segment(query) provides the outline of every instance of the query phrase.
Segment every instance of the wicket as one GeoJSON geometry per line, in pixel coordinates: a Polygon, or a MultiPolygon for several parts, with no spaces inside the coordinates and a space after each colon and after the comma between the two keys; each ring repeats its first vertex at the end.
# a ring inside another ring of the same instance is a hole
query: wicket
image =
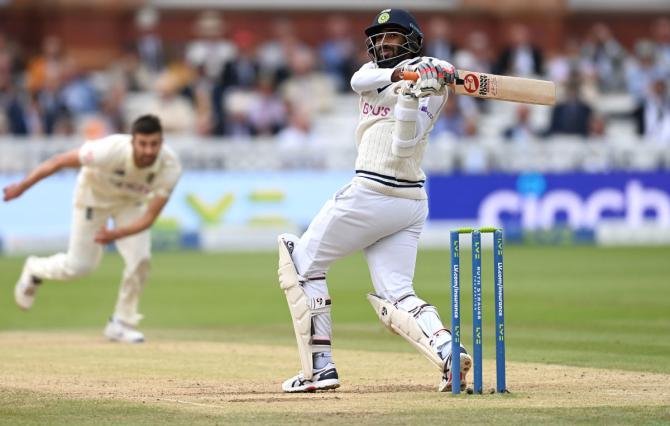
{"type": "Polygon", "coordinates": [[[463,228],[451,231],[450,235],[451,259],[452,343],[452,394],[459,394],[461,390],[460,375],[460,346],[461,342],[460,305],[460,234],[470,234],[472,242],[472,291],[474,378],[474,393],[482,394],[482,295],[481,282],[482,276],[481,253],[481,233],[493,233],[493,257],[495,316],[496,364],[496,392],[501,393],[507,392],[505,378],[504,304],[503,293],[503,230],[492,227],[484,227],[479,229],[463,228]]]}

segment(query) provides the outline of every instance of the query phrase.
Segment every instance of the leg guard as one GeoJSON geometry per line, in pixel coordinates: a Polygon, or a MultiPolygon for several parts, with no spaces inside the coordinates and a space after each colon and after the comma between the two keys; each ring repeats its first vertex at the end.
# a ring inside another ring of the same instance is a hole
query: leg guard
{"type": "Polygon", "coordinates": [[[440,372],[444,372],[445,366],[445,360],[441,359],[433,345],[431,337],[423,331],[416,318],[421,314],[421,309],[415,314],[399,309],[393,304],[385,300],[374,294],[370,294],[366,297],[373,307],[379,318],[386,327],[394,333],[399,335],[410,343],[440,370],[440,372]]]}
{"type": "Polygon", "coordinates": [[[278,274],[280,286],[285,292],[295,332],[303,375],[305,379],[311,380],[313,373],[313,352],[330,351],[330,342],[317,342],[312,340],[312,316],[329,313],[331,305],[330,298],[324,297],[308,298],[301,286],[301,279],[297,272],[288,247],[292,242],[283,236],[279,236],[278,241],[279,260],[278,267],[278,274]]]}

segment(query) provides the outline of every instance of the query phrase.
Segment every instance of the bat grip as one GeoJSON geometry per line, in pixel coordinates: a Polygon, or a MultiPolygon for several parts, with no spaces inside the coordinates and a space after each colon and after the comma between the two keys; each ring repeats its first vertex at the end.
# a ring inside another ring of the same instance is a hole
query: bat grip
{"type": "MultiPolygon", "coordinates": [[[[400,78],[401,80],[410,81],[416,81],[420,78],[419,73],[412,71],[401,71],[400,74],[400,78]]],[[[449,86],[453,86],[452,82],[449,86]]]]}
{"type": "Polygon", "coordinates": [[[400,74],[400,78],[403,80],[417,81],[419,79],[419,75],[417,72],[409,71],[401,71],[400,74]]]}

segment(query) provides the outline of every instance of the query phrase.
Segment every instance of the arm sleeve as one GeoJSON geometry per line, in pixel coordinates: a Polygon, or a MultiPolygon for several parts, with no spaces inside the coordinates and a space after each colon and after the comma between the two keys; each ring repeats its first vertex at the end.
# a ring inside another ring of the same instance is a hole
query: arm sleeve
{"type": "Polygon", "coordinates": [[[447,100],[448,92],[446,92],[444,96],[430,96],[425,98],[425,103],[420,101],[416,125],[416,133],[415,137],[423,138],[432,127],[447,100]]]}
{"type": "Polygon", "coordinates": [[[394,113],[396,121],[393,136],[392,151],[394,155],[401,157],[407,157],[413,155],[416,145],[427,136],[428,132],[432,129],[435,122],[447,100],[448,93],[446,91],[444,96],[432,96],[424,98],[418,102],[416,98],[399,96],[394,113]]]}
{"type": "Polygon", "coordinates": [[[351,86],[354,91],[360,95],[368,91],[387,86],[392,83],[391,78],[394,70],[393,68],[385,69],[376,68],[372,62],[368,62],[361,67],[351,78],[351,86]]]}
{"type": "Polygon", "coordinates": [[[83,144],[79,150],[79,159],[82,166],[97,167],[107,164],[113,159],[115,152],[115,135],[100,139],[87,141],[83,144]]]}

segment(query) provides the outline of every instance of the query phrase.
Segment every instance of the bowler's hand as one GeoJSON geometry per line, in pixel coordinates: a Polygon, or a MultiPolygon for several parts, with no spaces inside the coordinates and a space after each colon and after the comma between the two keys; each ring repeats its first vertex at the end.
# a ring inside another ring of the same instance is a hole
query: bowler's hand
{"type": "Polygon", "coordinates": [[[101,244],[108,244],[114,241],[120,237],[114,229],[110,230],[105,227],[101,227],[98,231],[95,236],[95,242],[101,244]]]}
{"type": "Polygon", "coordinates": [[[3,188],[3,201],[7,202],[19,197],[25,190],[23,185],[20,182],[18,183],[11,184],[3,188]]]}

